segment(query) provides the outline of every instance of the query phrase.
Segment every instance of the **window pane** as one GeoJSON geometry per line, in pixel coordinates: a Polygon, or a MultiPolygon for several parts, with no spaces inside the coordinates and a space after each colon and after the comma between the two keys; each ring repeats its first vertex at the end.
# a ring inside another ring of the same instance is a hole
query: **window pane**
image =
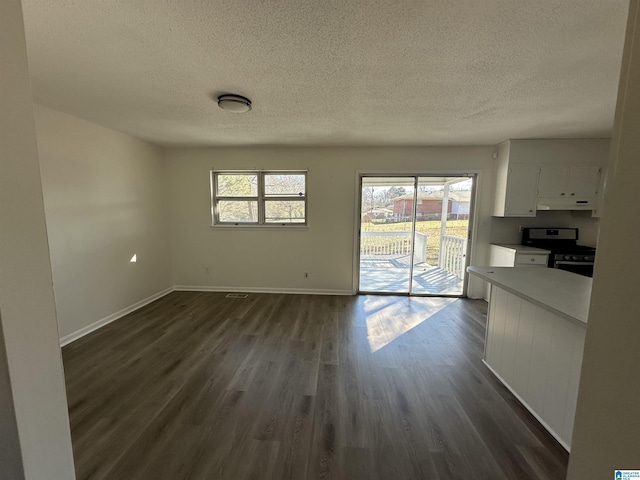
{"type": "Polygon", "coordinates": [[[216,194],[220,197],[256,197],[258,194],[258,190],[257,186],[258,178],[256,174],[217,174],[217,187],[216,194]]]}
{"type": "Polygon", "coordinates": [[[305,178],[306,176],[302,174],[264,174],[265,190],[265,196],[294,196],[299,197],[304,196],[306,191],[305,178]]]}
{"type": "Polygon", "coordinates": [[[271,201],[267,200],[265,203],[265,223],[305,223],[305,202],[298,200],[276,201],[271,201]]]}
{"type": "Polygon", "coordinates": [[[258,202],[253,200],[241,201],[229,201],[223,200],[218,202],[218,214],[220,222],[243,223],[257,223],[258,219],[258,202]]]}

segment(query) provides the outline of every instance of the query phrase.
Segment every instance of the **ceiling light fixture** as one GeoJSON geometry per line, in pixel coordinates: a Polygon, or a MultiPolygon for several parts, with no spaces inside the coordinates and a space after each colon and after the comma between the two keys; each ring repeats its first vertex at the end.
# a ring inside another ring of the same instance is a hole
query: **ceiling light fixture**
{"type": "Polygon", "coordinates": [[[244,113],[249,112],[252,108],[251,100],[245,97],[239,95],[231,94],[223,94],[225,95],[220,95],[217,99],[218,106],[223,110],[235,113],[244,113]]]}

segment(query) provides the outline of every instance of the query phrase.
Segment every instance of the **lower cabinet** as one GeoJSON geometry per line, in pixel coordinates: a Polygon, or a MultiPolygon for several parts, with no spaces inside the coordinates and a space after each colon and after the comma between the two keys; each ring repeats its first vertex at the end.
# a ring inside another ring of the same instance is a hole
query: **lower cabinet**
{"type": "Polygon", "coordinates": [[[585,324],[554,315],[549,311],[492,284],[486,336],[484,361],[496,375],[518,398],[524,405],[566,449],[570,450],[586,328],[585,324]]]}
{"type": "MultiPolygon", "coordinates": [[[[489,266],[506,267],[547,267],[549,253],[531,253],[532,249],[529,248],[525,250],[528,253],[522,253],[517,246],[511,247],[491,244],[489,251],[489,266]]],[[[489,301],[490,286],[488,283],[485,289],[485,300],[489,301]]]]}
{"type": "Polygon", "coordinates": [[[546,267],[548,260],[548,253],[531,253],[531,249],[528,249],[527,253],[520,252],[517,247],[511,248],[498,245],[490,245],[489,254],[489,266],[505,266],[509,267],[518,266],[535,266],[546,267]]]}

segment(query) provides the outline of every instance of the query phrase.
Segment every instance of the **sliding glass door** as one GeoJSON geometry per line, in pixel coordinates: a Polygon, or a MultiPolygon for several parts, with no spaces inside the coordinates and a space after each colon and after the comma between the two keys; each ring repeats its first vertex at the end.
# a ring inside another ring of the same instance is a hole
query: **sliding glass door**
{"type": "Polygon", "coordinates": [[[416,185],[416,177],[363,177],[361,191],[360,250],[360,268],[359,291],[410,294],[413,263],[414,218],[414,208],[413,201],[416,185]]]}
{"type": "Polygon", "coordinates": [[[475,178],[468,176],[417,176],[388,177],[367,175],[361,178],[361,204],[359,250],[359,291],[363,293],[377,293],[452,296],[463,296],[465,291],[468,240],[475,178]]]}

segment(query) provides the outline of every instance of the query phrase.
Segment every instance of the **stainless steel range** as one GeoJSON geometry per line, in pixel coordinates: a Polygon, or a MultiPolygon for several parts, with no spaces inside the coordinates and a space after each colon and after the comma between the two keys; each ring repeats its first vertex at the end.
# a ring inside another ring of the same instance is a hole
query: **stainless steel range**
{"type": "Polygon", "coordinates": [[[578,245],[579,232],[579,228],[523,228],[522,244],[533,247],[545,249],[550,251],[548,266],[591,277],[593,276],[593,268],[595,259],[596,249],[592,247],[578,245]]]}

